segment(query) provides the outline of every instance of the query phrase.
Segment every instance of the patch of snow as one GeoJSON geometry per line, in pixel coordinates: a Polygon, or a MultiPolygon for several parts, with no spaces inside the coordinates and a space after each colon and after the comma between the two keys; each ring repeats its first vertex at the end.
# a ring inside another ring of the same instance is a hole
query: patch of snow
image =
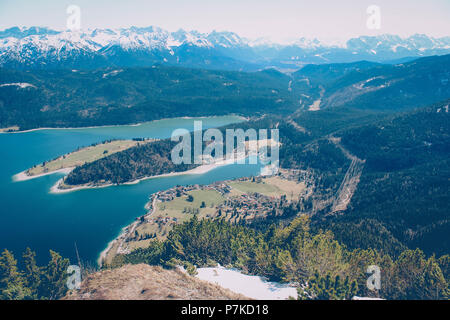
{"type": "Polygon", "coordinates": [[[229,289],[234,292],[242,294],[250,298],[261,300],[283,300],[292,297],[297,298],[297,291],[295,287],[274,282],[270,282],[261,277],[246,275],[235,269],[227,269],[221,266],[213,268],[197,268],[198,273],[196,277],[203,280],[218,284],[220,286],[229,289]]]}
{"type": "Polygon", "coordinates": [[[22,89],[27,88],[35,88],[37,87],[29,83],[8,83],[6,84],[1,84],[0,87],[14,86],[18,87],[22,89]]]}
{"type": "Polygon", "coordinates": [[[111,76],[115,76],[123,71],[124,70],[113,70],[113,71],[103,74],[102,78],[106,78],[111,76]]]}
{"type": "Polygon", "coordinates": [[[309,106],[308,110],[311,111],[319,111],[320,109],[321,99],[317,99],[317,100],[313,102],[313,104],[309,106]]]}

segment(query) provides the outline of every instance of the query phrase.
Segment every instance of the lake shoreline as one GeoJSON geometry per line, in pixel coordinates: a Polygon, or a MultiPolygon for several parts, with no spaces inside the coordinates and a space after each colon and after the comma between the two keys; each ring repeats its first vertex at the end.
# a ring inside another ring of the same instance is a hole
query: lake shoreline
{"type": "Polygon", "coordinates": [[[108,125],[88,126],[82,127],[84,126],[76,127],[46,127],[29,129],[25,130],[1,131],[9,128],[0,128],[0,134],[12,134],[27,133],[45,130],[66,130],[89,129],[106,128],[127,127],[125,126],[133,127],[137,127],[142,125],[151,123],[159,121],[172,120],[183,119],[187,120],[192,119],[206,119],[223,117],[230,116],[234,116],[240,118],[244,121],[250,120],[250,117],[247,117],[235,114],[230,114],[226,115],[206,116],[191,116],[168,118],[164,118],[146,121],[141,122],[137,123],[124,124],[108,125]]]}
{"type": "MultiPolygon", "coordinates": [[[[113,248],[116,243],[126,240],[131,233],[138,225],[139,221],[134,221],[134,222],[123,227],[119,235],[109,242],[106,248],[100,253],[98,258],[97,263],[100,268],[102,267],[104,261],[106,262],[108,255],[113,248]]],[[[144,216],[147,217],[151,215],[154,211],[156,204],[157,198],[154,193],[149,198],[152,199],[151,206],[149,201],[144,207],[147,212],[144,216]]],[[[122,246],[120,242],[119,247],[122,246]]]]}
{"type": "Polygon", "coordinates": [[[54,174],[58,173],[69,174],[76,167],[67,167],[69,168],[64,168],[48,172],[35,175],[28,175],[27,173],[28,169],[16,174],[12,177],[13,182],[18,182],[25,181],[38,178],[45,176],[54,174]]]}
{"type": "MultiPolygon", "coordinates": [[[[77,149],[81,146],[88,146],[108,140],[144,138],[168,139],[173,130],[184,127],[192,131],[193,120],[157,121],[137,127],[119,125],[109,129],[96,129],[56,130],[62,128],[51,128],[47,132],[43,128],[39,131],[21,135],[0,135],[7,151],[3,159],[2,184],[5,207],[1,225],[1,242],[18,252],[31,244],[38,254],[41,262],[46,263],[45,257],[48,253],[48,248],[55,248],[63,255],[71,259],[76,259],[73,248],[73,238],[77,241],[78,248],[83,260],[95,263],[100,253],[112,239],[116,237],[125,225],[132,223],[142,210],[150,194],[163,189],[166,184],[176,184],[178,179],[194,184],[215,179],[210,177],[234,176],[234,169],[221,169],[209,172],[204,175],[191,175],[181,172],[176,174],[187,174],[179,177],[155,179],[143,182],[140,188],[138,180],[125,183],[131,185],[121,188],[110,188],[97,191],[61,194],[51,194],[49,189],[71,169],[55,171],[61,167],[55,166],[46,172],[31,171],[25,172],[33,165],[77,149]],[[21,225],[15,224],[19,216],[23,219],[21,225]],[[51,236],[58,236],[54,242],[51,236]],[[105,223],[99,224],[99,218],[105,223]],[[44,232],[50,236],[43,237],[44,232]]],[[[242,117],[200,117],[205,129],[219,127],[242,121],[242,117]]]]}
{"type": "Polygon", "coordinates": [[[223,160],[210,164],[201,165],[195,168],[186,171],[174,172],[151,176],[148,176],[119,184],[110,183],[102,185],[83,185],[65,189],[60,187],[60,186],[64,179],[59,179],[50,189],[50,193],[66,193],[85,189],[89,189],[104,188],[112,186],[129,185],[134,185],[146,180],[158,178],[170,177],[184,175],[197,175],[204,174],[219,167],[227,165],[232,164],[236,161],[243,159],[238,157],[237,159],[223,160]]]}
{"type": "MultiPolygon", "coordinates": [[[[100,148],[103,155],[98,155],[99,160],[104,157],[106,148],[111,145],[118,143],[124,143],[118,145],[119,150],[108,150],[107,155],[113,154],[117,152],[123,151],[134,146],[139,143],[132,140],[112,140],[114,141],[100,143],[81,148],[66,154],[55,159],[39,165],[43,168],[42,172],[33,174],[32,172],[36,166],[30,168],[16,174],[12,178],[13,181],[17,182],[29,180],[56,173],[68,174],[78,166],[95,161],[98,159],[80,158],[75,162],[69,158],[76,154],[80,154],[89,150],[100,148]],[[54,163],[62,159],[66,159],[66,163],[62,164],[55,164],[54,163]],[[49,167],[60,167],[60,169],[50,169],[46,167],[47,164],[54,164],[54,165],[49,167]]],[[[142,143],[150,143],[156,141],[155,139],[144,139],[142,143]]]]}
{"type": "MultiPolygon", "coordinates": [[[[136,184],[141,181],[154,178],[176,176],[190,174],[204,174],[217,168],[228,165],[232,164],[236,161],[246,159],[246,157],[238,157],[237,159],[223,160],[213,164],[209,164],[200,166],[193,169],[177,173],[171,173],[139,179],[132,182],[124,183],[125,184],[136,184]]],[[[109,251],[113,249],[114,245],[123,239],[130,235],[130,230],[134,230],[138,223],[139,222],[135,221],[123,227],[119,235],[109,242],[107,246],[100,254],[97,260],[98,265],[101,266],[103,261],[108,257],[109,251]]],[[[144,215],[147,216],[153,213],[155,206],[157,198],[153,197],[151,208],[153,208],[144,215]]],[[[150,202],[147,202],[144,209],[149,210],[149,206],[150,202]]],[[[154,195],[152,193],[151,197],[154,195]]]]}

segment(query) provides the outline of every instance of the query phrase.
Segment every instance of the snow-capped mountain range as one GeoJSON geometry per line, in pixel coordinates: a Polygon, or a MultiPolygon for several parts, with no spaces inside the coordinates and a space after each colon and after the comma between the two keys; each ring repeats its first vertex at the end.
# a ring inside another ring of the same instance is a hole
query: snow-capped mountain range
{"type": "Polygon", "coordinates": [[[238,70],[250,70],[273,66],[281,68],[294,68],[309,63],[351,62],[361,60],[368,60],[380,62],[433,55],[450,54],[450,37],[435,38],[420,34],[405,38],[393,35],[365,36],[350,39],[343,45],[327,45],[316,39],[301,38],[288,44],[276,44],[263,39],[251,40],[243,38],[232,32],[218,32],[204,33],[181,30],[171,32],[152,26],[144,28],[135,27],[120,29],[98,29],[74,31],[57,31],[46,28],[36,27],[24,28],[14,27],[0,32],[0,66],[14,68],[95,68],[111,66],[146,66],[158,63],[196,67],[238,70]]]}

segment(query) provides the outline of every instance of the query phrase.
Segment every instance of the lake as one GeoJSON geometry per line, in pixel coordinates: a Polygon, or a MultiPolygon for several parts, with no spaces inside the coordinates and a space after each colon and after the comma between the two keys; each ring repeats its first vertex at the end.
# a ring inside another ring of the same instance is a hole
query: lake
{"type": "Polygon", "coordinates": [[[35,165],[72,151],[77,148],[110,139],[153,138],[169,138],[174,129],[185,128],[192,131],[194,120],[203,120],[203,129],[241,122],[242,118],[234,116],[221,117],[168,119],[150,122],[135,126],[123,126],[71,129],[49,129],[20,133],[10,133],[0,134],[0,145],[2,149],[0,180],[1,205],[0,214],[0,251],[7,247],[18,258],[27,246],[36,251],[38,263],[48,262],[49,249],[59,252],[62,256],[70,258],[72,262],[76,262],[75,242],[82,261],[95,264],[99,254],[120,232],[122,228],[138,217],[145,213],[144,206],[151,194],[177,185],[204,184],[245,176],[259,174],[261,165],[242,165],[234,164],[220,167],[200,175],[187,175],[150,179],[131,185],[112,186],[105,188],[80,190],[74,192],[55,194],[49,193],[50,189],[63,174],[55,174],[20,182],[12,182],[13,175],[35,165]]]}

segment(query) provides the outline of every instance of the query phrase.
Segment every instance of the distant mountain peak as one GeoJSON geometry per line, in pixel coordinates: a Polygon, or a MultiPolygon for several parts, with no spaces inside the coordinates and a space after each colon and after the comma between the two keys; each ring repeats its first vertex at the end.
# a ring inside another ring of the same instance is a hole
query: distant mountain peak
{"type": "Polygon", "coordinates": [[[325,42],[315,38],[301,37],[291,42],[282,44],[270,41],[267,37],[254,40],[241,37],[235,32],[214,30],[208,33],[179,29],[173,33],[156,26],[109,29],[91,29],[75,31],[57,31],[49,28],[32,26],[34,27],[12,27],[0,32],[0,65],[15,68],[30,68],[65,67],[65,63],[70,62],[76,68],[85,66],[95,68],[112,65],[125,66],[134,66],[164,63],[222,69],[224,68],[241,70],[243,65],[257,65],[261,68],[274,67],[286,68],[286,63],[292,65],[288,69],[296,68],[309,63],[325,63],[352,62],[360,60],[368,60],[377,62],[392,61],[404,58],[446,54],[450,53],[450,37],[435,38],[422,34],[417,34],[404,38],[395,35],[385,34],[374,36],[365,36],[349,39],[345,44],[325,42]],[[212,64],[211,59],[218,62],[212,64]]]}

